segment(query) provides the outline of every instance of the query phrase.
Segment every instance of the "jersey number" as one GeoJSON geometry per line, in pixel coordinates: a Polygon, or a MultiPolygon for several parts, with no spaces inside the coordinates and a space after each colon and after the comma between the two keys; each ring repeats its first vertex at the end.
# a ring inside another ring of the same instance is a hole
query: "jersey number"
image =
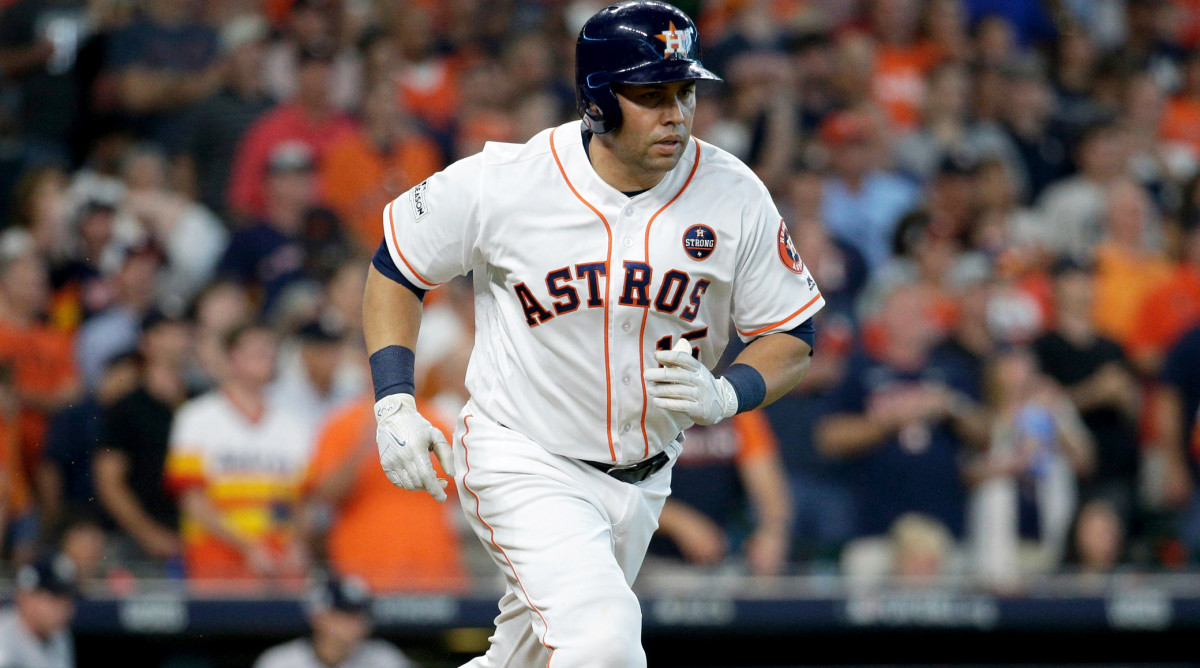
{"type": "MultiPolygon", "coordinates": [[[[709,328],[705,327],[700,329],[687,332],[680,337],[689,341],[695,341],[707,337],[709,328]]],[[[656,350],[668,351],[673,348],[674,336],[668,335],[659,339],[656,343],[656,350]]],[[[697,361],[700,357],[700,352],[698,347],[692,346],[692,355],[697,361]]]]}

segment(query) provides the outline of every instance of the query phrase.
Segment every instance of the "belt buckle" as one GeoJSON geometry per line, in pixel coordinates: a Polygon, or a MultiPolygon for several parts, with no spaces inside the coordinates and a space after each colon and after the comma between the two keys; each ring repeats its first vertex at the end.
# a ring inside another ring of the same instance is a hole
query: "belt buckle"
{"type": "Polygon", "coordinates": [[[614,464],[604,472],[610,474],[624,472],[635,471],[643,464],[645,460],[627,464],[614,464]]]}

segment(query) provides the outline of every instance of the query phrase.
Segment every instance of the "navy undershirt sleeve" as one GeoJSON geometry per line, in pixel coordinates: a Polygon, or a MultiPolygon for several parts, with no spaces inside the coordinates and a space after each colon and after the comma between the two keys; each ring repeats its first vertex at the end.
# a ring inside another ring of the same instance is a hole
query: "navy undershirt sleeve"
{"type": "Polygon", "coordinates": [[[415,285],[405,277],[395,264],[391,257],[385,241],[382,241],[372,260],[372,265],[383,275],[408,289],[422,302],[427,291],[415,285]]]}
{"type": "Polygon", "coordinates": [[[794,328],[783,333],[785,333],[805,341],[810,346],[810,357],[815,350],[815,325],[811,317],[794,328]]]}

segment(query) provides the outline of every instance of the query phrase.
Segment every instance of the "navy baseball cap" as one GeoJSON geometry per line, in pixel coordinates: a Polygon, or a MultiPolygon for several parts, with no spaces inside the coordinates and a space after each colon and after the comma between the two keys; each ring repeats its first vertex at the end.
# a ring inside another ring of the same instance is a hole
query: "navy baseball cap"
{"type": "Polygon", "coordinates": [[[331,610],[365,614],[369,613],[373,598],[368,586],[361,578],[351,575],[328,574],[319,578],[311,590],[309,597],[310,611],[317,612],[331,610]]]}
{"type": "Polygon", "coordinates": [[[60,553],[44,556],[33,563],[24,566],[19,569],[16,576],[16,586],[19,591],[44,591],[54,595],[73,598],[79,595],[77,568],[69,558],[60,553]]]}

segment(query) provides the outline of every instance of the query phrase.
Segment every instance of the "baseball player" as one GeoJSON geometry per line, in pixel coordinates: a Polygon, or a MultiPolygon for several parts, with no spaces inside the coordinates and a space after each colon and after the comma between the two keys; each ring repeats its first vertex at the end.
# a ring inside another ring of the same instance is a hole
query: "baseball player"
{"type": "Polygon", "coordinates": [[[641,609],[631,588],[670,486],[670,464],[683,448],[682,432],[693,423],[711,424],[774,400],[802,378],[812,349],[811,317],[824,303],[763,184],[737,158],[691,136],[697,80],[721,80],[700,64],[697,30],[685,13],[660,2],[637,0],[605,8],[586,22],[577,41],[576,84],[582,121],[544,130],[522,145],[490,143],[478,154],[461,160],[395,199],[383,212],[384,241],[373,262],[365,293],[364,322],[376,392],[377,439],[382,466],[394,484],[444,499],[446,483],[432,472],[430,449],[457,483],[465,516],[508,582],[489,650],[467,666],[635,667],[647,665],[640,641],[641,609]],[[414,353],[424,291],[469,272],[474,282],[476,338],[465,381],[471,397],[457,420],[452,448],[417,410],[412,396],[414,353]],[[709,372],[726,346],[730,321],[748,345],[721,377],[709,372]]]}

